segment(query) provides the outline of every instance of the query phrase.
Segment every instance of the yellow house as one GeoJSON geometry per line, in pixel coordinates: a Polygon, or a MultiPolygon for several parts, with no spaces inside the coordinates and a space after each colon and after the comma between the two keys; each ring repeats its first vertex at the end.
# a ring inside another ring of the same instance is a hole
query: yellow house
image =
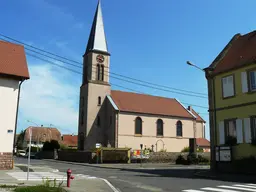
{"type": "Polygon", "coordinates": [[[212,150],[212,162],[211,166],[213,169],[217,168],[221,169],[227,165],[235,160],[247,158],[252,156],[256,157],[256,31],[254,31],[244,35],[236,34],[208,68],[204,69],[206,73],[206,77],[208,82],[209,106],[210,118],[210,131],[212,150]]]}

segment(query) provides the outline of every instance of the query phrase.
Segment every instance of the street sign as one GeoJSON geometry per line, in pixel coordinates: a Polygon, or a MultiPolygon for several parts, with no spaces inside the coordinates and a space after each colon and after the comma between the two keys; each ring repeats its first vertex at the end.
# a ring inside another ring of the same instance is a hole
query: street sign
{"type": "Polygon", "coordinates": [[[101,146],[101,144],[100,143],[96,143],[96,148],[100,148],[101,146]]]}

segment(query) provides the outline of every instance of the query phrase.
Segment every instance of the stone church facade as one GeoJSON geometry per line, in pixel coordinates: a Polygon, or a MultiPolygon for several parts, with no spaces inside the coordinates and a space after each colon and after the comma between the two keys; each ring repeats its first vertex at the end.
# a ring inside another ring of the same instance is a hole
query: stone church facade
{"type": "Polygon", "coordinates": [[[99,1],[97,8],[91,30],[90,35],[85,53],[83,57],[83,75],[82,84],[80,88],[80,99],[78,135],[78,148],[81,150],[92,150],[98,142],[103,146],[109,146],[118,148],[127,147],[134,149],[139,149],[141,144],[148,149],[154,146],[154,151],[159,151],[163,149],[169,152],[179,152],[185,147],[189,146],[189,138],[205,138],[205,121],[190,107],[186,108],[176,99],[148,95],[122,91],[112,90],[109,82],[110,58],[110,53],[108,52],[106,39],[100,2],[99,1]]]}

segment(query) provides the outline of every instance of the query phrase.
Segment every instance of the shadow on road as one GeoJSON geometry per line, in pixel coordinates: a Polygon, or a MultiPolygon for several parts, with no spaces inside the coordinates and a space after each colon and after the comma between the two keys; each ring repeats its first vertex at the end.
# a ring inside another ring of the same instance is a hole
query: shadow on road
{"type": "Polygon", "coordinates": [[[194,179],[201,179],[216,180],[232,182],[234,182],[255,183],[256,179],[256,176],[241,175],[235,174],[228,174],[214,173],[209,170],[195,169],[158,169],[154,170],[144,169],[119,169],[122,171],[129,171],[139,173],[139,174],[134,176],[143,177],[157,177],[155,176],[162,177],[185,178],[194,179]],[[144,173],[145,175],[142,174],[144,173]]]}

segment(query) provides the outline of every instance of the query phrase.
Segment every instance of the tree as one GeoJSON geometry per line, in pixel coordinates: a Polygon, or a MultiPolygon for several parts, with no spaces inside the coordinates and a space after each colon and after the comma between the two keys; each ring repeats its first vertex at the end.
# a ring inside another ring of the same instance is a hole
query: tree
{"type": "Polygon", "coordinates": [[[52,151],[56,149],[60,149],[60,145],[58,141],[56,140],[51,140],[50,142],[48,141],[45,142],[43,146],[43,151],[52,151]]]}
{"type": "Polygon", "coordinates": [[[22,130],[17,138],[16,143],[17,149],[23,149],[23,144],[24,140],[25,132],[26,131],[22,130]]]}

